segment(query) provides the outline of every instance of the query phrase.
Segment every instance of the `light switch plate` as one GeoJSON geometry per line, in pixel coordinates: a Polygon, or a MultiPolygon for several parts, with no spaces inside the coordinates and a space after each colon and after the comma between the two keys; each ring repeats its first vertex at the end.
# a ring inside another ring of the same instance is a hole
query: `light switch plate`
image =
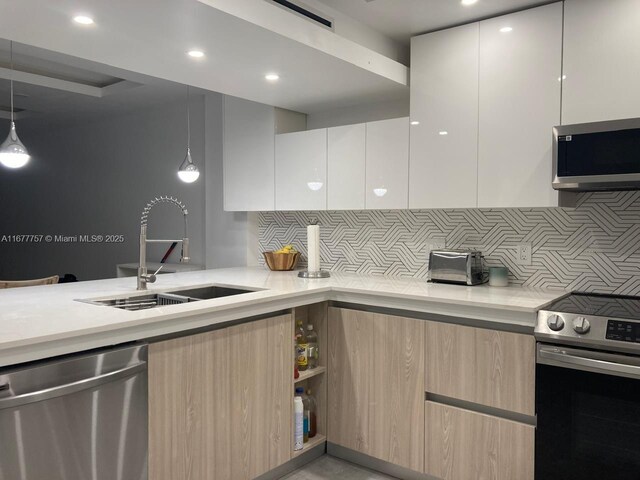
{"type": "Polygon", "coordinates": [[[532,264],[532,247],[530,243],[526,243],[524,244],[520,244],[517,246],[516,259],[516,264],[521,265],[527,266],[532,264]]]}

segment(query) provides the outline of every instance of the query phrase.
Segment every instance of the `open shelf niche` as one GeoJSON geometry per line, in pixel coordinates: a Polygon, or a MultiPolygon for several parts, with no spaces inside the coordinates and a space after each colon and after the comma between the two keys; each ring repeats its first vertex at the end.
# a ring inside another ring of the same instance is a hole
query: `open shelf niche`
{"type": "MultiPolygon", "coordinates": [[[[328,351],[327,344],[327,326],[328,306],[326,302],[294,308],[294,314],[295,321],[302,320],[305,329],[310,322],[313,326],[318,336],[319,350],[319,358],[318,367],[300,373],[300,377],[291,381],[292,402],[295,394],[295,388],[302,385],[306,391],[310,389],[317,402],[317,435],[304,444],[304,449],[297,451],[293,451],[293,435],[291,448],[294,457],[298,456],[315,447],[326,442],[327,428],[327,376],[326,372],[328,351]]],[[[292,353],[296,343],[292,338],[292,353]]]]}

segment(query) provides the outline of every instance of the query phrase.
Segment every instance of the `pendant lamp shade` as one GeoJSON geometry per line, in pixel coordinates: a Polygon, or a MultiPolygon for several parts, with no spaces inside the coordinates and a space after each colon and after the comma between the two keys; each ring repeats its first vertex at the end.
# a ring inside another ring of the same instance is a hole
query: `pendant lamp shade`
{"type": "Polygon", "coordinates": [[[184,160],[180,166],[178,171],[178,175],[181,180],[186,183],[192,183],[198,179],[200,174],[199,170],[193,162],[189,146],[187,149],[187,153],[184,160]]]}
{"type": "Polygon", "coordinates": [[[12,121],[11,124],[9,134],[5,141],[0,146],[0,163],[9,168],[15,169],[20,168],[26,165],[30,158],[30,156],[22,143],[18,137],[15,127],[15,122],[12,121]]]}

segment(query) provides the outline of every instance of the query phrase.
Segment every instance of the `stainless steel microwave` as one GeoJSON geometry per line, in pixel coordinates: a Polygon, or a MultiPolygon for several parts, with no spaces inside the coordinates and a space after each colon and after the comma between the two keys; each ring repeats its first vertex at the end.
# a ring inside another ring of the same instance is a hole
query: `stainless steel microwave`
{"type": "Polygon", "coordinates": [[[598,190],[631,190],[640,189],[640,118],[559,126],[553,129],[554,142],[553,147],[553,188],[557,190],[583,191],[598,190]]]}

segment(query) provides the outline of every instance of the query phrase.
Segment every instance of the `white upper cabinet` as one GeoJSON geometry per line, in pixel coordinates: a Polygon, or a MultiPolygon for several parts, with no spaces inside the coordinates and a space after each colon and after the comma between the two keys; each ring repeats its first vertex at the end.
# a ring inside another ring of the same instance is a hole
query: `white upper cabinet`
{"type": "Polygon", "coordinates": [[[224,194],[224,209],[228,211],[248,211],[273,210],[275,206],[274,185],[274,153],[275,115],[273,107],[235,97],[224,96],[223,156],[224,194]]]}
{"type": "Polygon", "coordinates": [[[461,208],[477,206],[478,97],[479,24],[475,23],[412,38],[411,46],[411,104],[409,198],[409,208],[461,208]]]}
{"type": "Polygon", "coordinates": [[[552,189],[552,127],[560,123],[560,92],[562,33],[562,3],[557,3],[480,22],[479,105],[478,198],[478,207],[538,207],[558,205],[558,193],[552,189]]]}
{"type": "Polygon", "coordinates": [[[565,18],[563,68],[562,123],[569,124],[640,117],[640,90],[637,85],[640,75],[640,0],[566,0],[565,5],[565,18]]]}
{"type": "Polygon", "coordinates": [[[366,123],[366,200],[365,205],[367,209],[408,209],[409,131],[409,118],[398,118],[366,123]]]}
{"type": "Polygon", "coordinates": [[[327,209],[332,210],[361,210],[365,208],[365,156],[366,128],[365,124],[358,124],[328,128],[328,162],[327,209]]]}
{"type": "Polygon", "coordinates": [[[320,129],[277,135],[275,142],[275,167],[276,175],[275,185],[276,197],[275,204],[276,210],[326,210],[327,206],[327,129],[320,129]]]}

